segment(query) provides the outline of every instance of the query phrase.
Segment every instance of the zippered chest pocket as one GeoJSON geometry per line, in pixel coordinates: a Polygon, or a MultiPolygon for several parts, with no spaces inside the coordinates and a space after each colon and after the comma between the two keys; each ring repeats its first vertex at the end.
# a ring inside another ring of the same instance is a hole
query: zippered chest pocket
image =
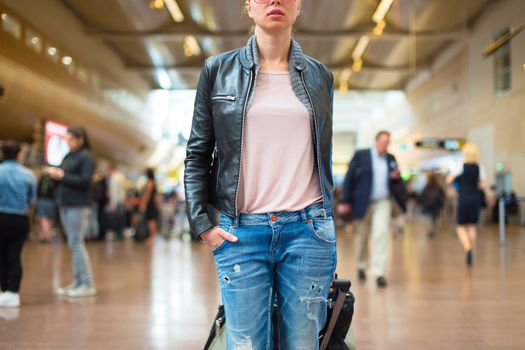
{"type": "Polygon", "coordinates": [[[230,102],[235,102],[236,100],[236,96],[232,95],[214,95],[216,96],[212,96],[212,101],[217,101],[217,102],[221,101],[230,102]]]}
{"type": "Polygon", "coordinates": [[[234,94],[221,93],[212,95],[211,99],[212,103],[212,108],[214,117],[224,121],[226,117],[226,119],[232,118],[237,115],[238,107],[237,98],[234,94]]]}

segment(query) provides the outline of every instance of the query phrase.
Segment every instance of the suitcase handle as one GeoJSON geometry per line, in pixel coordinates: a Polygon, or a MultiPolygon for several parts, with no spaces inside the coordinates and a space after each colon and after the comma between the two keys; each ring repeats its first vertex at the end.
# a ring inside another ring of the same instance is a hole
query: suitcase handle
{"type": "Polygon", "coordinates": [[[347,293],[350,289],[351,285],[351,281],[349,280],[340,280],[338,279],[334,281],[332,285],[332,289],[342,291],[343,293],[347,293]]]}

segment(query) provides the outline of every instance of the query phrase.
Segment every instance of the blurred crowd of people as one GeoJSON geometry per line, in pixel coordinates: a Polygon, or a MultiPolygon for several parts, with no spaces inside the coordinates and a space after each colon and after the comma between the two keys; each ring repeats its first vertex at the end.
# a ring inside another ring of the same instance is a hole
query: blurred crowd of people
{"type": "MultiPolygon", "coordinates": [[[[146,169],[142,181],[133,181],[115,165],[97,162],[92,153],[86,129],[80,127],[70,127],[67,134],[69,152],[58,167],[44,167],[38,170],[39,177],[23,165],[22,153],[18,142],[8,141],[2,143],[2,162],[0,166],[0,225],[3,229],[0,238],[0,279],[1,285],[0,306],[20,306],[19,291],[22,272],[20,257],[23,245],[30,233],[44,245],[62,237],[68,244],[71,254],[73,276],[70,285],[56,289],[56,294],[67,297],[83,297],[96,295],[96,287],[85,242],[123,241],[127,237],[134,237],[135,241],[152,243],[159,232],[165,237],[180,236],[187,240],[192,237],[187,219],[184,188],[180,185],[163,190],[159,189],[153,169],[146,169]]],[[[423,186],[412,179],[407,182],[402,180],[396,158],[388,152],[390,133],[382,130],[377,136],[373,147],[355,152],[342,186],[336,189],[338,223],[351,221],[356,233],[355,243],[358,279],[365,282],[369,268],[379,288],[387,287],[386,271],[392,234],[402,234],[408,218],[421,214],[427,220],[426,233],[432,239],[440,230],[439,225],[450,225],[454,216],[457,235],[465,253],[467,266],[473,265],[478,222],[488,221],[481,212],[493,213],[493,220],[497,220],[497,198],[494,186],[487,188],[485,171],[479,160],[479,151],[476,145],[468,144],[463,148],[464,164],[454,171],[429,170],[422,174],[425,178],[423,186]]]]}
{"type": "MultiPolygon", "coordinates": [[[[485,168],[480,162],[480,153],[476,144],[468,143],[462,148],[463,162],[450,169],[429,169],[405,181],[401,180],[398,165],[394,156],[388,152],[390,141],[390,132],[382,131],[377,134],[374,147],[357,151],[351,161],[342,186],[336,189],[339,201],[337,205],[338,223],[340,227],[350,222],[355,232],[355,252],[357,259],[357,272],[358,280],[365,281],[369,270],[375,279],[378,287],[383,288],[387,286],[386,269],[390,252],[391,238],[403,233],[407,221],[418,216],[426,221],[426,233],[430,239],[447,227],[455,226],[456,233],[464,251],[466,266],[473,266],[478,226],[489,221],[497,222],[499,214],[498,205],[499,199],[509,194],[497,195],[495,185],[488,187],[485,168]]],[[[516,195],[512,193],[506,203],[506,214],[518,213],[516,195]]]]}
{"type": "Polygon", "coordinates": [[[105,162],[97,162],[92,152],[87,131],[82,127],[69,127],[66,137],[69,150],[59,167],[46,166],[38,169],[30,169],[24,166],[24,156],[19,142],[7,141],[1,143],[0,184],[0,225],[2,229],[0,236],[0,280],[1,284],[0,307],[18,307],[20,303],[19,291],[22,278],[21,252],[27,238],[37,239],[43,244],[65,240],[71,252],[72,274],[71,283],[54,291],[57,295],[71,298],[95,296],[97,291],[85,242],[123,241],[126,236],[134,237],[136,242],[146,242],[151,246],[155,240],[161,223],[161,233],[168,238],[175,234],[189,234],[185,211],[183,190],[178,186],[166,191],[161,198],[153,168],[146,169],[143,178],[133,181],[114,165],[107,166],[105,162]]]}

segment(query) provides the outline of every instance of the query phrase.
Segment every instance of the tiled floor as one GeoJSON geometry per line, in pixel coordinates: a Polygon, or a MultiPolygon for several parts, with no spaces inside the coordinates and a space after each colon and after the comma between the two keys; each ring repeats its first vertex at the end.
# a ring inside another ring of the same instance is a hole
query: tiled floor
{"type": "MultiPolygon", "coordinates": [[[[54,297],[53,289],[69,282],[70,271],[68,251],[60,241],[46,246],[31,241],[26,245],[23,256],[24,276],[21,294],[23,306],[18,310],[8,309],[0,310],[0,349],[202,349],[220,299],[212,256],[205,246],[197,243],[185,243],[176,239],[165,241],[159,238],[153,248],[135,244],[130,240],[116,243],[88,244],[99,292],[96,298],[73,300],[54,297]]],[[[509,229],[507,246],[499,248],[496,227],[485,227],[480,234],[473,269],[465,267],[463,252],[451,228],[443,229],[434,240],[427,239],[419,220],[410,224],[404,236],[394,239],[388,276],[390,284],[386,290],[378,290],[372,281],[362,284],[355,282],[352,288],[357,298],[356,311],[353,327],[359,350],[442,350],[472,350],[476,349],[525,350],[525,228],[509,229]]],[[[340,231],[338,238],[338,271],[341,277],[355,279],[355,264],[352,233],[340,231]]]]}

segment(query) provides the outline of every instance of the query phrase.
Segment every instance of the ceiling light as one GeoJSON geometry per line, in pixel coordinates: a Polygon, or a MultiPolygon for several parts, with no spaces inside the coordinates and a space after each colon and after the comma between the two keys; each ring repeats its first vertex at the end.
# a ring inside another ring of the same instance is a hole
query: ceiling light
{"type": "Polygon", "coordinates": [[[184,21],[184,16],[179,6],[176,1],[177,0],[164,0],[164,3],[167,9],[174,21],[179,23],[184,21]]]}
{"type": "Polygon", "coordinates": [[[348,68],[346,68],[340,73],[339,78],[339,90],[341,93],[345,93],[348,91],[349,87],[349,80],[351,76],[352,72],[352,70],[348,68]]]}
{"type": "Polygon", "coordinates": [[[392,4],[394,0],[382,0],[378,6],[374,14],[373,13],[372,19],[375,23],[379,23],[384,20],[384,19],[392,4]]]}
{"type": "Polygon", "coordinates": [[[351,76],[352,72],[351,69],[347,68],[345,68],[341,73],[339,79],[341,80],[339,81],[343,81],[347,82],[351,76]]]}
{"type": "Polygon", "coordinates": [[[52,56],[56,55],[57,51],[58,50],[54,47],[48,47],[47,51],[50,56],[52,56]]]}
{"type": "Polygon", "coordinates": [[[159,86],[163,89],[168,90],[172,88],[171,80],[167,71],[163,69],[159,69],[156,73],[159,86]]]}
{"type": "Polygon", "coordinates": [[[7,20],[8,16],[6,13],[2,13],[1,18],[3,20],[7,20]]]}
{"type": "Polygon", "coordinates": [[[386,22],[387,21],[383,20],[378,23],[377,24],[373,30],[373,32],[376,36],[380,36],[382,35],[384,30],[386,26],[386,22]]]}
{"type": "Polygon", "coordinates": [[[200,47],[198,42],[194,36],[186,36],[184,40],[183,49],[184,47],[184,53],[186,57],[196,56],[200,55],[202,51],[200,47]]]}
{"type": "Polygon", "coordinates": [[[72,62],[72,58],[69,56],[64,56],[62,59],[62,63],[65,65],[70,65],[72,62]]]}
{"type": "Polygon", "coordinates": [[[355,59],[352,66],[352,70],[356,72],[360,72],[361,71],[363,62],[362,59],[358,58],[360,59],[355,59]]]}
{"type": "Polygon", "coordinates": [[[349,88],[349,86],[347,82],[340,82],[339,85],[339,92],[343,93],[343,94],[348,92],[349,88]]]}
{"type": "Polygon", "coordinates": [[[158,10],[162,9],[164,6],[164,0],[152,0],[149,5],[150,7],[150,8],[158,10]]]}
{"type": "Polygon", "coordinates": [[[370,42],[370,37],[366,35],[362,35],[364,36],[361,36],[356,46],[353,51],[352,56],[352,58],[356,59],[360,59],[368,46],[370,42]]]}

